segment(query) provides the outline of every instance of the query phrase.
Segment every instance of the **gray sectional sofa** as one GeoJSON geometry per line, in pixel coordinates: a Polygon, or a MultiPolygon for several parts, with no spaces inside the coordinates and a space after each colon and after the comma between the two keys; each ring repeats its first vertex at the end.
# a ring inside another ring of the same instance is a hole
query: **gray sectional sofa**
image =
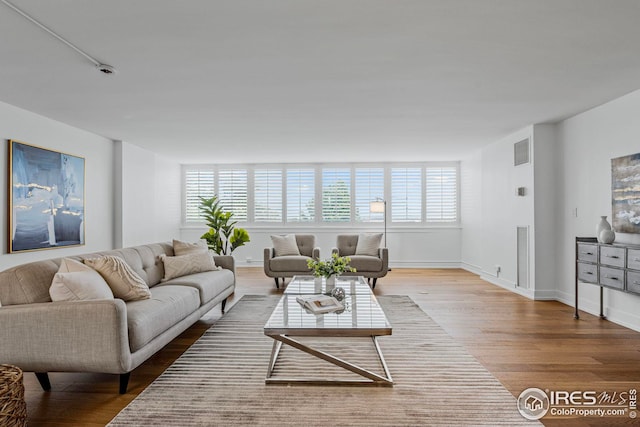
{"type": "Polygon", "coordinates": [[[223,312],[226,299],[235,290],[235,266],[232,256],[215,256],[214,261],[222,269],[187,275],[163,282],[164,268],[158,255],[174,256],[171,243],[158,243],[102,252],[68,257],[79,260],[105,255],[120,256],[150,287],[151,299],[126,302],[120,299],[106,300],[51,302],[49,288],[61,262],[61,258],[34,262],[13,267],[0,273],[0,363],[14,364],[26,371],[34,371],[44,389],[51,389],[47,372],[91,372],[120,374],[120,393],[126,393],[130,372],[185,330],[216,305],[221,304],[223,312]]]}

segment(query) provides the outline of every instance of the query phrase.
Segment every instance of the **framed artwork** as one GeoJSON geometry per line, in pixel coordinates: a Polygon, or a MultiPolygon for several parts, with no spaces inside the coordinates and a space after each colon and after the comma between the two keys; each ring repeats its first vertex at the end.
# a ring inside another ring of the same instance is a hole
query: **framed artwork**
{"type": "Polygon", "coordinates": [[[84,244],[85,182],[85,158],[31,145],[13,140],[9,140],[9,160],[8,247],[10,253],[24,251],[65,247],[84,244]]]}
{"type": "Polygon", "coordinates": [[[612,175],[612,220],[614,230],[619,233],[640,233],[640,153],[611,159],[612,175]]]}

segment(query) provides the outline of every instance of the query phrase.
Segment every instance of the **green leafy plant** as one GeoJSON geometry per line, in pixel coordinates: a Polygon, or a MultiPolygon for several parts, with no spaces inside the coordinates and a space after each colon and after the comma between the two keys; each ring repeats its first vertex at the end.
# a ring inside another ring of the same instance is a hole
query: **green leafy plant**
{"type": "Polygon", "coordinates": [[[250,241],[249,233],[244,228],[236,228],[237,221],[232,220],[233,216],[233,212],[227,212],[221,207],[217,195],[210,198],[200,197],[201,203],[199,207],[201,213],[209,229],[206,233],[200,237],[206,241],[209,248],[219,255],[229,255],[237,248],[250,241]]]}
{"type": "Polygon", "coordinates": [[[349,265],[351,260],[349,257],[340,257],[337,253],[333,253],[330,259],[324,260],[308,260],[307,265],[312,271],[315,277],[323,277],[328,278],[333,275],[339,276],[345,272],[356,272],[356,269],[349,265]]]}

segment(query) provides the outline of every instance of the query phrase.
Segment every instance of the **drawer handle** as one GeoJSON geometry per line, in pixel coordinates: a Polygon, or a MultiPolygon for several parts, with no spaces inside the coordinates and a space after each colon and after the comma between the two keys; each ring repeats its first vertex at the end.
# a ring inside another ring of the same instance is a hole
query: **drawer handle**
{"type": "Polygon", "coordinates": [[[619,278],[614,276],[610,276],[609,275],[605,276],[607,279],[618,280],[619,280],[619,278]]]}
{"type": "Polygon", "coordinates": [[[612,255],[605,255],[606,257],[614,259],[618,259],[619,257],[620,256],[612,255]]]}
{"type": "Polygon", "coordinates": [[[584,273],[588,275],[592,275],[595,273],[588,271],[584,273]]]}
{"type": "MultiPolygon", "coordinates": [[[[594,255],[594,253],[592,252],[587,252],[583,251],[582,253],[588,255],[594,255]]],[[[640,259],[639,260],[640,262],[640,259]]]]}

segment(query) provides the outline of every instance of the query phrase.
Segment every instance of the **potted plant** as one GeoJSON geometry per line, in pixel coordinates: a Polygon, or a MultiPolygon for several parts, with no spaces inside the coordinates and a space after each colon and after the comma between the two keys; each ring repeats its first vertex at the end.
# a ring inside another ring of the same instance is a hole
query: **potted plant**
{"type": "Polygon", "coordinates": [[[206,241],[209,248],[219,255],[229,255],[237,248],[250,241],[249,233],[244,228],[236,228],[237,221],[232,221],[233,216],[233,212],[226,212],[219,204],[218,197],[214,195],[211,199],[200,197],[201,203],[199,207],[209,229],[206,233],[200,237],[206,241]]]}
{"type": "Polygon", "coordinates": [[[335,277],[341,275],[345,272],[356,272],[356,269],[350,266],[351,259],[348,257],[340,257],[337,253],[333,253],[330,259],[322,260],[315,260],[311,259],[306,262],[315,277],[326,277],[328,286],[335,284],[335,277]]]}

